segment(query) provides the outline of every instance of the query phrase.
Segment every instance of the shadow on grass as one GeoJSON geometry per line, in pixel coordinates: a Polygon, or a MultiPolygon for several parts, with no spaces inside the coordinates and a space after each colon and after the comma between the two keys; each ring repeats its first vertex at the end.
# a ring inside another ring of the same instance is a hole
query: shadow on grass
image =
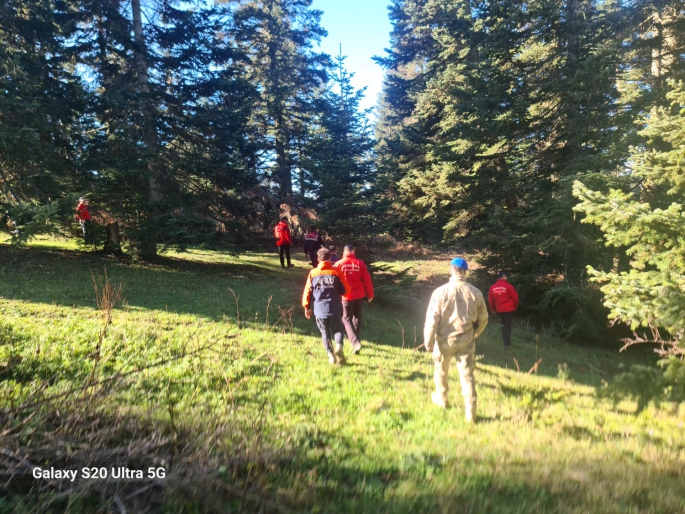
{"type": "MultiPolygon", "coordinates": [[[[241,307],[249,311],[264,310],[269,297],[273,296],[272,308],[292,303],[285,286],[290,278],[268,262],[263,265],[237,261],[233,263],[196,261],[163,256],[153,263],[142,263],[119,259],[109,255],[83,253],[73,250],[46,250],[41,248],[21,247],[0,246],[0,296],[8,299],[65,306],[90,308],[95,306],[91,273],[102,273],[105,266],[112,282],[123,286],[123,297],[129,307],[185,313],[213,319],[235,315],[236,309],[234,299],[227,287],[232,287],[240,296],[241,307]]],[[[304,277],[304,270],[287,270],[292,274],[299,272],[304,277]]]]}
{"type": "Polygon", "coordinates": [[[488,460],[469,453],[462,455],[445,455],[438,450],[408,452],[396,458],[379,459],[371,466],[365,468],[357,464],[355,456],[368,450],[346,442],[344,437],[313,433],[302,441],[300,456],[268,480],[278,483],[282,491],[288,491],[280,501],[296,511],[319,512],[445,513],[498,512],[504,513],[532,512],[536,513],[557,512],[676,512],[683,504],[679,497],[681,486],[677,476],[664,470],[650,469],[650,480],[635,484],[635,474],[646,464],[637,462],[625,467],[616,462],[597,463],[578,459],[569,467],[567,456],[559,455],[553,461],[521,460],[500,463],[498,471],[488,472],[488,460]],[[338,455],[337,460],[325,456],[332,453],[338,455]],[[596,475],[602,476],[599,480],[592,479],[596,475]]]}
{"type": "MultiPolygon", "coordinates": [[[[95,308],[90,270],[101,273],[105,265],[113,283],[122,283],[125,302],[132,309],[163,311],[194,315],[217,321],[236,318],[236,300],[228,288],[235,290],[243,325],[259,329],[265,319],[267,303],[272,296],[270,318],[271,324],[280,314],[276,308],[291,309],[292,328],[297,335],[319,337],[314,321],[305,320],[300,306],[301,292],[309,267],[301,261],[295,269],[281,270],[276,254],[256,257],[258,263],[237,259],[233,262],[210,262],[197,260],[191,253],[187,258],[163,255],[154,263],[139,263],[110,256],[56,248],[34,247],[15,247],[0,245],[0,297],[22,301],[85,308],[95,308]]],[[[646,362],[645,353],[630,349],[629,355],[618,355],[616,349],[578,348],[567,343],[543,341],[536,348],[535,335],[518,328],[514,331],[513,349],[506,353],[501,346],[498,323],[493,319],[485,334],[477,342],[477,353],[486,355],[482,363],[514,370],[514,357],[524,373],[541,357],[537,374],[558,379],[561,365],[565,366],[570,380],[595,387],[618,372],[617,362],[622,361],[646,362]]],[[[375,302],[365,306],[362,338],[367,343],[374,343],[376,353],[395,354],[390,348],[413,348],[421,342],[425,306],[410,311],[389,309],[375,302]]],[[[408,381],[421,379],[422,375],[418,373],[397,378],[408,381]]]]}

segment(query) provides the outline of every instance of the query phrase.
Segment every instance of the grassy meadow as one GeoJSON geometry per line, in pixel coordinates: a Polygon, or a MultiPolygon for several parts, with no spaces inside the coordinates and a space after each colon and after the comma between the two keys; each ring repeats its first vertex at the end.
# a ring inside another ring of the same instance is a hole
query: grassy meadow
{"type": "Polygon", "coordinates": [[[302,254],[295,253],[295,269],[281,270],[276,253],[231,254],[199,249],[166,254],[154,265],[83,252],[73,243],[56,239],[40,239],[21,249],[0,243],[0,512],[143,512],[178,513],[222,512],[401,513],[685,513],[685,409],[671,403],[638,411],[634,397],[614,403],[597,392],[630,364],[655,362],[648,348],[591,347],[566,343],[520,322],[514,330],[511,352],[503,350],[495,318],[477,343],[478,425],[466,424],[456,368],[451,376],[451,408],[443,412],[431,405],[432,360],[419,346],[427,295],[447,277],[442,260],[435,258],[393,260],[393,255],[377,260],[377,301],[365,307],[364,352],[354,357],[346,340],[347,366],[329,366],[314,322],[305,319],[299,304],[308,267],[302,254]],[[164,478],[59,481],[32,478],[35,467],[69,469],[88,467],[164,468],[164,478]],[[105,332],[104,312],[97,308],[93,283],[104,285],[104,268],[111,283],[122,291],[105,332]],[[392,280],[401,271],[414,280],[392,280]]]}

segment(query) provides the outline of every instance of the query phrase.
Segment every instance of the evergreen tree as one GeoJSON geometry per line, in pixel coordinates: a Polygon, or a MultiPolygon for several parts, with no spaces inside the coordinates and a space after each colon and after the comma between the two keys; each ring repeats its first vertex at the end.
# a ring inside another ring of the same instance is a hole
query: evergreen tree
{"type": "Polygon", "coordinates": [[[146,17],[150,22],[143,31],[141,16],[129,17],[120,3],[88,0],[81,6],[84,19],[80,50],[83,64],[89,67],[98,86],[89,116],[93,135],[84,154],[84,168],[89,170],[97,201],[113,219],[123,221],[124,235],[140,258],[155,257],[158,242],[184,245],[223,230],[236,221],[237,203],[244,204],[235,191],[242,191],[254,183],[254,168],[249,167],[251,148],[245,127],[250,113],[252,89],[243,77],[244,62],[237,51],[224,8],[188,8],[187,2],[167,2],[150,6],[146,17]]]}
{"type": "Polygon", "coordinates": [[[368,235],[373,224],[369,207],[368,188],[373,179],[373,166],[372,153],[373,141],[366,112],[360,111],[359,105],[364,96],[364,90],[355,91],[351,83],[352,76],[344,67],[344,58],[341,53],[335,60],[337,70],[332,74],[330,87],[320,100],[321,111],[311,128],[312,132],[307,147],[303,167],[311,178],[311,193],[315,198],[315,204],[322,219],[321,227],[337,235],[354,235],[358,237],[368,235]]]}
{"type": "Polygon", "coordinates": [[[377,173],[373,190],[378,207],[386,206],[396,237],[438,243],[442,238],[442,224],[425,216],[414,215],[410,191],[398,189],[400,182],[410,169],[425,169],[425,148],[426,140],[421,125],[417,123],[415,112],[418,94],[424,90],[429,77],[427,63],[441,52],[440,44],[433,36],[432,27],[443,24],[446,15],[444,3],[427,0],[393,0],[389,8],[389,16],[393,26],[390,36],[391,47],[386,50],[387,55],[374,57],[375,61],[386,69],[375,133],[377,143],[375,148],[377,173]]]}
{"type": "Polygon", "coordinates": [[[280,201],[293,203],[293,170],[296,165],[308,122],[313,112],[313,102],[319,90],[326,82],[329,56],[312,51],[312,46],[327,34],[320,25],[321,11],[311,9],[312,0],[250,0],[238,4],[233,11],[236,27],[236,40],[240,42],[242,51],[249,57],[248,71],[249,79],[259,94],[252,119],[252,130],[264,149],[259,164],[262,177],[275,187],[275,191],[280,201]]]}
{"type": "Polygon", "coordinates": [[[605,271],[591,267],[587,268],[594,280],[602,284],[605,306],[610,309],[609,319],[617,319],[629,325],[633,331],[643,328],[653,328],[653,339],[660,343],[664,331],[669,336],[665,344],[672,346],[671,352],[683,355],[682,338],[685,333],[685,243],[681,235],[685,221],[685,120],[685,85],[680,81],[672,83],[672,90],[665,96],[671,105],[653,109],[641,134],[645,143],[634,147],[630,159],[629,179],[632,187],[626,190],[613,189],[607,194],[589,189],[580,180],[574,184],[574,195],[582,201],[575,210],[585,214],[583,222],[597,225],[601,228],[607,246],[628,248],[627,252],[631,259],[629,271],[605,271]]]}
{"type": "Polygon", "coordinates": [[[0,4],[0,208],[5,211],[20,225],[20,232],[14,235],[24,238],[39,230],[48,229],[47,224],[70,212],[73,207],[65,197],[84,186],[77,173],[77,156],[83,144],[82,114],[88,95],[77,79],[72,50],[65,44],[74,36],[77,20],[68,2],[48,0],[29,2],[18,0],[9,0],[0,4]]]}
{"type": "MultiPolygon", "coordinates": [[[[407,96],[415,103],[410,116],[405,115],[395,140],[412,142],[412,151],[393,155],[394,163],[402,171],[398,192],[409,227],[428,228],[422,239],[431,241],[434,226],[444,242],[458,241],[484,251],[483,262],[489,270],[502,268],[514,276],[523,295],[523,304],[548,320],[559,319],[559,312],[565,312],[564,328],[569,332],[583,330],[586,337],[597,334],[601,316],[594,314],[595,326],[589,323],[587,307],[594,302],[584,294],[584,264],[606,259],[591,233],[572,220],[571,177],[591,171],[600,171],[611,158],[628,118],[618,117],[617,62],[622,47],[613,41],[617,7],[609,2],[598,4],[592,1],[483,2],[473,5],[470,0],[453,0],[448,2],[426,1],[418,13],[413,0],[400,3],[408,19],[399,25],[424,32],[418,59],[422,73],[407,96]]],[[[415,47],[405,46],[410,53],[402,59],[410,63],[415,47]]],[[[393,53],[401,53],[404,46],[395,43],[393,53]]]]}

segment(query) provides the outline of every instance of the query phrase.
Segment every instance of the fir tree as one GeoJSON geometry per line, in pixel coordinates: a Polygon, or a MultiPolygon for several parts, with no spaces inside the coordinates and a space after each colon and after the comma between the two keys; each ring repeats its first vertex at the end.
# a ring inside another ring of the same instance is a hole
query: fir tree
{"type": "MultiPolygon", "coordinates": [[[[396,168],[402,169],[398,192],[414,238],[417,234],[412,225],[424,230],[423,240],[431,241],[435,228],[445,243],[456,242],[483,250],[486,269],[506,269],[521,289],[524,304],[539,316],[558,320],[560,311],[564,312],[566,333],[583,330],[588,338],[599,333],[598,326],[589,324],[587,314],[594,299],[584,294],[583,265],[607,258],[594,243],[594,237],[572,220],[571,178],[582,173],[597,171],[611,158],[621,132],[615,129],[630,121],[616,115],[618,98],[616,61],[620,55],[620,44],[612,41],[612,20],[618,19],[616,7],[609,3],[579,2],[486,2],[473,6],[469,0],[453,0],[449,2],[426,2],[421,13],[413,9],[414,1],[401,2],[408,20],[400,24],[422,32],[423,44],[405,49],[417,53],[420,75],[407,97],[415,103],[410,115],[405,115],[394,141],[411,141],[411,154],[396,144],[391,152],[396,168]]],[[[396,43],[390,57],[396,62],[404,46],[396,43]]],[[[411,62],[411,55],[405,55],[402,61],[411,62]]],[[[602,316],[594,315],[597,324],[602,316]]]]}
{"type": "Polygon", "coordinates": [[[583,222],[597,225],[603,232],[606,245],[619,248],[627,247],[627,252],[631,259],[629,271],[604,271],[592,267],[588,268],[593,280],[602,284],[605,305],[610,311],[609,317],[627,323],[634,332],[641,328],[653,328],[654,339],[661,343],[662,330],[670,336],[665,343],[673,353],[683,355],[682,338],[685,333],[685,318],[682,314],[685,309],[685,243],[682,237],[682,229],[685,224],[685,109],[685,85],[681,82],[672,83],[673,89],[665,96],[671,106],[653,109],[641,134],[645,143],[634,148],[629,160],[630,164],[629,175],[632,186],[629,190],[613,189],[607,194],[589,189],[579,181],[574,184],[574,195],[582,201],[575,210],[585,214],[583,222]]]}
{"type": "Polygon", "coordinates": [[[82,115],[89,95],[77,79],[73,51],[64,43],[74,37],[77,19],[67,2],[47,0],[28,2],[20,0],[9,0],[0,4],[0,208],[19,224],[21,230],[14,235],[24,239],[38,230],[44,230],[61,216],[67,218],[72,208],[73,191],[82,191],[83,184],[77,173],[78,154],[83,145],[82,115]],[[36,223],[29,223],[34,216],[36,223]]]}
{"type": "Polygon", "coordinates": [[[240,4],[233,10],[236,27],[236,40],[240,42],[242,51],[249,57],[248,69],[249,79],[259,94],[252,119],[253,132],[264,149],[259,165],[263,178],[275,185],[275,191],[280,201],[294,203],[293,192],[293,172],[302,143],[302,138],[313,109],[312,102],[327,79],[326,69],[330,64],[328,56],[313,51],[312,46],[327,34],[320,25],[321,11],[311,9],[312,0],[251,0],[240,4]]]}
{"type": "Polygon", "coordinates": [[[346,235],[364,236],[369,234],[373,223],[370,219],[368,189],[373,179],[373,165],[372,154],[373,140],[366,112],[360,111],[359,105],[364,96],[364,90],[355,91],[351,83],[352,74],[348,73],[344,66],[345,57],[341,54],[335,58],[336,71],[331,74],[331,86],[321,100],[321,111],[311,128],[312,132],[306,150],[306,158],[302,165],[311,177],[311,193],[315,198],[315,204],[322,219],[321,226],[329,232],[339,236],[346,235]]]}
{"type": "Polygon", "coordinates": [[[190,8],[186,3],[166,2],[147,12],[148,26],[133,30],[140,19],[130,19],[120,3],[89,0],[81,6],[84,19],[80,50],[82,63],[89,68],[98,85],[89,115],[92,136],[84,153],[84,166],[89,172],[97,201],[110,218],[123,222],[124,236],[140,258],[151,258],[156,254],[158,242],[184,245],[208,237],[235,224],[238,203],[244,203],[235,192],[244,190],[254,183],[254,168],[249,166],[251,148],[245,127],[250,114],[252,89],[243,77],[244,61],[238,53],[225,9],[190,8]]]}

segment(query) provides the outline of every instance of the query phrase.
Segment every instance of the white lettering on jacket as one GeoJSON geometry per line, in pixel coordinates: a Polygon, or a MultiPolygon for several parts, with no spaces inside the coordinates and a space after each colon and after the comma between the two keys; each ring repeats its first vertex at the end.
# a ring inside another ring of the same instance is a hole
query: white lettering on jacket
{"type": "Polygon", "coordinates": [[[317,277],[316,276],[317,282],[317,283],[321,283],[324,285],[329,286],[333,286],[335,283],[335,277],[331,275],[321,275],[317,277]]]}
{"type": "Polygon", "coordinates": [[[361,268],[358,264],[354,263],[347,263],[339,267],[345,273],[355,272],[359,272],[361,268]]]}

